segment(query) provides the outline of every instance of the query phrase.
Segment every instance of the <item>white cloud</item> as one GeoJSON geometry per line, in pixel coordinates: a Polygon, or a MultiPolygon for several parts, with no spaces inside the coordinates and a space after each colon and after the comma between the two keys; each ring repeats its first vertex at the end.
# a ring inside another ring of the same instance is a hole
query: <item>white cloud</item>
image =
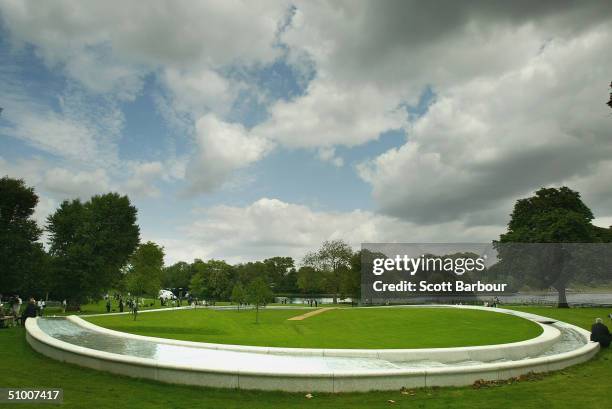
{"type": "Polygon", "coordinates": [[[234,170],[245,168],[265,156],[272,147],[272,143],[265,139],[249,133],[241,124],[223,122],[213,114],[207,114],[198,120],[196,126],[196,139],[198,152],[189,165],[186,172],[186,176],[191,186],[191,191],[206,191],[223,185],[234,170]]]}
{"type": "Polygon", "coordinates": [[[229,83],[229,81],[214,71],[206,69],[197,71],[181,71],[174,69],[169,69],[164,71],[162,78],[171,95],[173,108],[180,112],[186,112],[197,118],[209,112],[213,112],[222,115],[227,114],[236,95],[238,86],[229,83]]]}
{"type": "Polygon", "coordinates": [[[337,156],[334,148],[330,147],[322,147],[324,148],[319,148],[317,154],[319,159],[324,162],[328,162],[332,164],[337,167],[341,167],[345,164],[343,158],[337,156]]]}
{"type": "Polygon", "coordinates": [[[256,2],[233,0],[220,2],[164,1],[150,1],[146,4],[117,1],[94,2],[67,0],[50,3],[44,2],[1,0],[0,11],[15,43],[29,43],[35,45],[37,53],[51,66],[64,66],[68,74],[95,92],[121,92],[131,97],[139,89],[144,75],[160,66],[182,68],[199,66],[216,68],[236,63],[268,62],[274,59],[279,52],[275,45],[279,22],[284,18],[288,5],[285,1],[270,1],[256,2]]]}
{"type": "Polygon", "coordinates": [[[483,222],[483,217],[499,221],[505,219],[514,199],[530,194],[539,187],[567,183],[578,177],[590,177],[590,184],[607,176],[597,171],[598,164],[612,156],[612,145],[609,138],[610,118],[602,97],[608,74],[597,68],[612,65],[612,58],[608,52],[612,45],[609,27],[597,27],[570,40],[555,39],[522,66],[493,77],[479,77],[440,91],[437,99],[424,116],[418,119],[409,130],[407,143],[400,148],[392,149],[359,168],[361,176],[372,185],[374,198],[384,213],[420,223],[437,223],[449,220],[469,220],[475,223],[483,222]]]}
{"type": "Polygon", "coordinates": [[[488,242],[499,235],[502,228],[498,226],[467,227],[459,222],[444,223],[436,226],[420,226],[393,218],[359,210],[344,212],[315,211],[306,206],[284,202],[277,199],[262,198],[244,207],[230,206],[216,206],[195,211],[189,224],[179,227],[177,236],[155,239],[166,247],[167,263],[182,260],[190,261],[194,258],[221,258],[234,263],[281,255],[294,257],[298,262],[307,252],[318,248],[324,240],[344,239],[357,250],[362,242],[420,242],[479,241],[488,242]]]}
{"type": "Polygon", "coordinates": [[[92,171],[72,171],[62,168],[53,168],[43,172],[43,177],[41,184],[45,191],[52,193],[58,197],[71,198],[75,196],[85,200],[94,195],[110,191],[112,189],[110,180],[105,170],[101,169],[97,169],[92,171]]]}
{"type": "Polygon", "coordinates": [[[400,99],[395,96],[391,98],[375,87],[364,84],[354,89],[345,89],[332,82],[315,79],[308,88],[305,95],[294,100],[276,102],[270,109],[270,118],[254,128],[251,132],[277,141],[288,147],[330,147],[336,145],[355,146],[378,138],[382,132],[402,127],[405,121],[405,111],[399,107],[400,99]]]}

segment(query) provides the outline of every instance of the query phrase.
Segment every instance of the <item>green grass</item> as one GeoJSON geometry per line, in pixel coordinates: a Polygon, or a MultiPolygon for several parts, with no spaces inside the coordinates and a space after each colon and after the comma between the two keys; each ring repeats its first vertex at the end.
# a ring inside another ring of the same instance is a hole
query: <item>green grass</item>
{"type": "MultiPolygon", "coordinates": [[[[64,389],[64,408],[129,408],[133,409],[182,408],[243,408],[247,409],[290,408],[314,408],[319,409],[342,408],[424,408],[431,409],[454,408],[462,409],[503,408],[540,409],[544,407],[553,409],[578,408],[606,409],[610,407],[611,396],[609,381],[612,377],[612,350],[602,351],[590,362],[547,375],[542,379],[483,389],[474,389],[470,387],[452,388],[419,389],[414,396],[401,395],[399,391],[366,393],[336,394],[316,394],[312,400],[305,399],[303,394],[226,390],[162,384],[152,381],[134,379],[82,368],[49,359],[33,351],[25,342],[23,328],[0,330],[0,387],[60,387],[64,389]],[[392,405],[388,404],[389,399],[397,401],[392,405]]],[[[588,329],[594,317],[606,317],[610,309],[582,309],[560,310],[534,307],[519,309],[561,319],[588,329]]],[[[41,406],[20,404],[16,408],[37,408],[41,406]]]]}
{"type": "Polygon", "coordinates": [[[139,315],[136,321],[127,316],[108,316],[88,317],[87,320],[97,325],[121,331],[144,335],[193,341],[262,346],[322,348],[409,348],[450,347],[507,343],[520,341],[538,336],[542,329],[533,322],[509,315],[477,310],[426,308],[389,309],[346,308],[327,311],[300,321],[290,321],[286,319],[312,310],[295,309],[289,310],[260,310],[259,323],[255,323],[255,313],[252,309],[243,311],[199,309],[148,313],[139,315]]]}
{"type": "MultiPolygon", "coordinates": [[[[63,312],[61,307],[49,307],[45,309],[45,316],[56,315],[68,315],[73,314],[80,315],[99,314],[106,313],[106,300],[100,300],[100,301],[88,303],[80,306],[81,310],[80,312],[69,311],[65,313],[63,312]]],[[[159,300],[151,298],[144,298],[145,306],[141,306],[139,310],[166,308],[171,307],[171,305],[161,306],[159,300]]],[[[119,312],[118,301],[113,299],[111,302],[111,312],[119,312]]],[[[129,309],[126,304],[123,312],[127,312],[129,309]]],[[[187,301],[183,301],[183,306],[187,305],[187,301]]]]}

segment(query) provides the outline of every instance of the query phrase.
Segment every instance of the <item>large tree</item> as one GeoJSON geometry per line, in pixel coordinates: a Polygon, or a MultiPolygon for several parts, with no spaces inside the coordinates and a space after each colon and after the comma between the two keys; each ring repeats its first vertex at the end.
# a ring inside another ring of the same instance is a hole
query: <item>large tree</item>
{"type": "Polygon", "coordinates": [[[181,261],[174,264],[163,269],[162,278],[162,285],[166,288],[189,288],[189,283],[194,272],[189,263],[181,261]]]}
{"type": "Polygon", "coordinates": [[[192,266],[194,273],[190,281],[190,289],[191,293],[199,297],[213,302],[219,300],[229,300],[232,288],[232,284],[234,280],[234,267],[221,260],[211,260],[204,262],[201,260],[195,260],[192,266]]]}
{"type": "Polygon", "coordinates": [[[353,252],[350,246],[345,242],[341,240],[324,241],[319,250],[307,254],[303,260],[303,264],[314,268],[324,273],[325,277],[326,289],[333,294],[333,303],[336,304],[341,291],[341,285],[344,276],[350,268],[353,252]]]}
{"type": "Polygon", "coordinates": [[[41,230],[32,218],[36,206],[38,202],[38,198],[33,188],[26,186],[23,180],[6,177],[0,178],[0,291],[17,292],[26,292],[25,296],[34,295],[43,296],[46,281],[44,273],[46,256],[39,241],[41,230]]]}
{"type": "Polygon", "coordinates": [[[90,298],[98,298],[121,280],[121,270],[126,264],[139,242],[139,228],[136,223],[137,211],[127,197],[115,193],[93,196],[89,201],[83,203],[79,200],[64,201],[54,214],[50,215],[47,220],[47,229],[49,233],[50,253],[53,258],[53,278],[57,297],[68,299],[71,304],[78,305],[90,298]]]}
{"type": "Polygon", "coordinates": [[[516,274],[522,274],[525,282],[544,288],[553,286],[559,293],[558,307],[567,307],[566,288],[576,275],[576,258],[585,256],[584,251],[588,246],[564,245],[564,243],[590,243],[607,241],[608,234],[592,224],[593,216],[592,212],[582,201],[579,193],[566,187],[559,188],[543,188],[537,191],[534,196],[516,201],[507,232],[501,235],[497,246],[503,263],[512,266],[509,270],[516,274]],[[546,243],[546,245],[508,245],[508,243],[546,243]]]}
{"type": "Polygon", "coordinates": [[[140,245],[129,259],[129,267],[125,277],[126,285],[126,289],[135,295],[140,296],[147,294],[152,295],[156,297],[162,285],[162,273],[164,253],[164,248],[150,241],[140,245]]]}
{"type": "Polygon", "coordinates": [[[293,258],[289,257],[273,257],[264,260],[263,262],[265,266],[270,286],[276,292],[282,291],[283,284],[285,284],[285,276],[289,273],[290,269],[294,267],[294,262],[293,258]]]}
{"type": "Polygon", "coordinates": [[[324,291],[325,289],[324,275],[322,271],[318,270],[313,267],[309,266],[302,266],[297,273],[297,284],[300,290],[304,293],[308,295],[312,295],[320,293],[324,291]]]}

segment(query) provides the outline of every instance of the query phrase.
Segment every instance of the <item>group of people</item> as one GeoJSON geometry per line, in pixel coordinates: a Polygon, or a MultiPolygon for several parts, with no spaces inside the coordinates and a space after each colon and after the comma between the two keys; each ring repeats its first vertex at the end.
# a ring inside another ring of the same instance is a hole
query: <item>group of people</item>
{"type": "Polygon", "coordinates": [[[496,297],[498,296],[494,297],[492,301],[485,301],[484,304],[485,307],[490,307],[497,308],[500,303],[500,301],[498,297],[496,297]]]}
{"type": "Polygon", "coordinates": [[[307,302],[310,307],[318,307],[319,301],[315,299],[308,299],[307,302]]]}
{"type": "MultiPolygon", "coordinates": [[[[119,297],[115,297],[118,301],[118,306],[119,312],[123,313],[126,307],[127,307],[132,315],[133,314],[135,320],[138,313],[139,307],[139,302],[137,298],[133,299],[129,298],[125,303],[120,295],[119,297]]],[[[108,295],[106,298],[106,309],[107,313],[110,313],[112,308],[111,299],[108,295]]]]}
{"type": "Polygon", "coordinates": [[[19,295],[12,295],[6,303],[7,307],[5,307],[5,304],[0,302],[0,314],[3,317],[8,316],[19,322],[23,325],[27,318],[41,316],[43,315],[46,302],[43,300],[36,301],[32,296],[26,305],[25,309],[21,313],[23,302],[19,295]]]}

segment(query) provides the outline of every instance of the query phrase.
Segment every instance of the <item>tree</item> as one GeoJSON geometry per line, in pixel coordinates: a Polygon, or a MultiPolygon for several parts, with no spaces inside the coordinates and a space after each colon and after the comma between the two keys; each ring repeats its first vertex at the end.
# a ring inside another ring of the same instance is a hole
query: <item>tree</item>
{"type": "Polygon", "coordinates": [[[256,323],[260,322],[259,321],[259,308],[261,305],[265,305],[267,301],[271,298],[273,294],[265,280],[261,278],[257,278],[251,282],[247,288],[247,299],[249,303],[254,305],[256,309],[256,323]]]}
{"type": "Polygon", "coordinates": [[[312,267],[308,266],[303,266],[298,270],[297,275],[297,284],[299,288],[302,292],[306,294],[311,295],[322,292],[324,289],[324,276],[323,272],[312,267]]]}
{"type": "Polygon", "coordinates": [[[304,257],[303,264],[314,268],[324,273],[325,277],[326,287],[333,295],[333,303],[336,304],[341,288],[342,277],[346,270],[350,268],[351,259],[353,252],[350,246],[345,242],[341,240],[334,240],[324,242],[319,250],[308,254],[304,257]]]}
{"type": "Polygon", "coordinates": [[[247,302],[247,295],[246,291],[242,285],[241,283],[236,283],[233,288],[230,300],[238,305],[238,311],[240,310],[240,306],[245,303],[247,302]]]}
{"type": "Polygon", "coordinates": [[[95,196],[84,203],[77,199],[70,202],[65,200],[54,214],[50,215],[47,220],[47,229],[49,233],[50,253],[52,257],[52,273],[56,296],[67,299],[74,305],[79,305],[88,298],[99,298],[122,279],[121,270],[139,243],[139,228],[136,223],[137,211],[126,196],[121,196],[115,193],[95,196]]]}
{"type": "Polygon", "coordinates": [[[559,293],[558,307],[567,307],[566,288],[573,278],[573,272],[569,267],[575,252],[570,253],[564,243],[582,243],[601,242],[606,236],[597,227],[592,225],[593,215],[591,211],[582,201],[579,193],[566,187],[559,188],[543,188],[537,191],[534,196],[516,201],[507,232],[501,235],[497,246],[502,262],[515,264],[514,272],[519,270],[527,275],[526,279],[540,287],[554,287],[559,293]],[[545,246],[504,246],[505,243],[552,243],[545,246]]]}
{"type": "Polygon", "coordinates": [[[191,279],[189,287],[192,293],[201,298],[209,300],[213,302],[217,300],[226,300],[230,298],[230,293],[234,279],[234,267],[221,260],[210,260],[206,263],[201,260],[195,260],[191,267],[194,274],[191,279]]]}
{"type": "Polygon", "coordinates": [[[360,250],[355,252],[351,258],[350,268],[346,270],[341,282],[341,292],[346,295],[351,297],[353,303],[361,297],[361,281],[362,253],[368,250],[360,250]]]}
{"type": "Polygon", "coordinates": [[[284,284],[284,280],[290,269],[294,267],[294,262],[293,258],[289,257],[274,257],[263,260],[263,263],[265,266],[270,286],[277,292],[281,290],[282,285],[284,284]]]}
{"type": "Polygon", "coordinates": [[[156,297],[161,287],[162,281],[162,273],[164,253],[163,247],[159,246],[155,243],[149,241],[139,246],[130,258],[129,265],[125,278],[127,290],[133,294],[139,296],[147,294],[153,295],[156,297]]]}
{"type": "Polygon", "coordinates": [[[165,288],[188,288],[193,272],[191,266],[185,262],[181,261],[169,266],[164,268],[162,274],[162,286],[165,288]]]}
{"type": "Polygon", "coordinates": [[[29,296],[37,293],[42,296],[44,277],[43,273],[46,268],[46,259],[42,245],[38,242],[41,230],[32,218],[36,206],[38,202],[38,197],[32,188],[26,186],[24,181],[20,179],[13,179],[7,176],[0,178],[0,287],[1,291],[20,292],[26,291],[29,296]]]}

